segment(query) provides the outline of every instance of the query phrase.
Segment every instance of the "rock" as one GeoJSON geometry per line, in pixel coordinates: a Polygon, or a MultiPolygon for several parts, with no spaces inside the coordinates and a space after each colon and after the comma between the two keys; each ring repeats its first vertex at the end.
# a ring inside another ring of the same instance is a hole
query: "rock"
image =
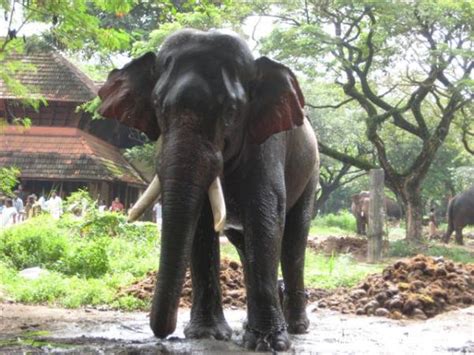
{"type": "Polygon", "coordinates": [[[386,317],[391,313],[386,309],[384,308],[377,308],[374,313],[375,316],[386,317]]]}
{"type": "Polygon", "coordinates": [[[414,319],[422,320],[426,320],[427,318],[426,314],[420,309],[418,308],[414,308],[416,309],[413,309],[412,315],[414,319]]]}
{"type": "Polygon", "coordinates": [[[435,270],[435,275],[439,277],[445,276],[447,275],[447,271],[444,266],[438,266],[435,270]]]}
{"type": "Polygon", "coordinates": [[[375,295],[375,298],[380,305],[384,305],[385,301],[387,300],[388,296],[386,292],[380,292],[375,295]]]}
{"type": "Polygon", "coordinates": [[[401,312],[397,311],[394,311],[390,313],[390,318],[398,320],[403,318],[403,316],[401,312]]]}
{"type": "Polygon", "coordinates": [[[48,272],[48,271],[39,267],[32,267],[30,268],[24,269],[19,272],[19,275],[24,278],[26,279],[33,280],[40,278],[42,275],[46,275],[48,272]]]}
{"type": "Polygon", "coordinates": [[[350,293],[350,296],[355,299],[359,299],[366,296],[367,294],[366,290],[362,289],[356,289],[350,293]]]}
{"type": "Polygon", "coordinates": [[[399,297],[395,298],[393,298],[390,302],[389,306],[390,310],[401,310],[403,306],[403,303],[399,297]]]}

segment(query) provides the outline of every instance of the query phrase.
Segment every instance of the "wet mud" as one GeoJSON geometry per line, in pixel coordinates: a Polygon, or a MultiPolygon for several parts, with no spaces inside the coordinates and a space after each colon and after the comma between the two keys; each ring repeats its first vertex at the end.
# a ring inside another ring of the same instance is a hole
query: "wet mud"
{"type": "MultiPolygon", "coordinates": [[[[39,306],[29,306],[10,304],[1,304],[0,323],[0,352],[9,354],[30,351],[34,353],[79,353],[102,354],[120,353],[124,354],[189,353],[212,353],[219,354],[233,352],[243,353],[247,352],[241,347],[242,335],[242,323],[246,316],[243,310],[226,310],[225,315],[234,333],[231,341],[204,340],[189,340],[184,338],[183,331],[184,326],[189,319],[189,310],[180,309],[178,329],[169,339],[161,340],[153,337],[148,325],[147,313],[130,313],[56,309],[39,306]]],[[[291,336],[292,344],[289,353],[312,352],[310,353],[381,354],[418,353],[422,354],[451,353],[474,353],[473,325],[474,321],[474,306],[440,315],[426,321],[398,320],[376,317],[346,315],[325,309],[319,309],[315,312],[309,309],[311,323],[308,334],[291,336]]]]}

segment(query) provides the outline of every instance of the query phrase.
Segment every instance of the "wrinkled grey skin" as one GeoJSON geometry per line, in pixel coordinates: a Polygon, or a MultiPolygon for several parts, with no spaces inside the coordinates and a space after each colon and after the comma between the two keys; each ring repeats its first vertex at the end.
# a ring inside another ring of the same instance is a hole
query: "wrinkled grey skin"
{"type": "Polygon", "coordinates": [[[290,345],[287,332],[304,333],[310,325],[305,310],[306,301],[303,278],[304,256],[318,174],[319,159],[314,133],[303,113],[304,99],[295,76],[288,68],[265,57],[255,60],[246,44],[234,34],[183,30],[172,35],[165,41],[157,55],[150,53],[136,59],[121,69],[112,71],[99,93],[102,100],[100,111],[105,117],[113,117],[130,126],[140,129],[153,139],[162,136],[162,148],[157,161],[157,173],[161,184],[163,215],[161,252],[159,270],[149,322],[156,337],[165,337],[175,331],[178,305],[186,268],[190,262],[193,286],[193,302],[190,321],[184,333],[188,338],[203,338],[230,339],[231,331],[223,315],[219,280],[219,238],[213,227],[213,219],[207,191],[212,181],[218,176],[222,179],[227,210],[226,235],[237,248],[243,265],[247,291],[248,321],[243,339],[246,348],[260,350],[287,350],[290,345]],[[278,266],[280,261],[285,284],[283,306],[279,301],[277,285],[278,266]]]}
{"type": "Polygon", "coordinates": [[[443,240],[448,244],[452,232],[455,231],[455,240],[457,244],[462,245],[463,243],[463,238],[462,231],[465,226],[470,225],[474,225],[474,186],[469,189],[457,195],[449,202],[447,215],[448,223],[448,228],[443,240]]]}
{"type": "MultiPolygon", "coordinates": [[[[352,202],[351,205],[351,213],[355,216],[356,220],[357,233],[365,236],[367,228],[370,198],[370,191],[362,191],[358,194],[356,194],[351,197],[352,202]]],[[[384,197],[384,204],[385,214],[388,220],[400,220],[402,215],[402,211],[400,207],[397,202],[387,197],[384,197]]]]}

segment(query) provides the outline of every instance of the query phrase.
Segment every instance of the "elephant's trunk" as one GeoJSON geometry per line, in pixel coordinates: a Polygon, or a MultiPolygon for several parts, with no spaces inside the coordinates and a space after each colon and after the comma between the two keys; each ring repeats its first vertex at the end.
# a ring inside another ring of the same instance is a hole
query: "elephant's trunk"
{"type": "MultiPolygon", "coordinates": [[[[186,269],[190,258],[191,249],[198,221],[200,217],[203,204],[208,195],[210,199],[219,200],[222,196],[222,191],[215,193],[213,186],[218,185],[216,178],[222,169],[222,155],[210,145],[196,136],[191,140],[185,138],[189,137],[184,134],[166,138],[163,142],[163,147],[159,170],[161,186],[163,224],[162,225],[160,266],[155,289],[150,318],[150,325],[156,337],[165,337],[174,332],[176,326],[178,306],[186,269]]],[[[215,227],[222,228],[224,215],[216,212],[215,227]]]]}
{"type": "Polygon", "coordinates": [[[205,190],[179,181],[173,181],[163,183],[163,218],[161,248],[161,252],[159,268],[150,317],[150,326],[157,337],[163,338],[174,332],[176,325],[179,300],[195,231],[199,215],[205,195],[205,190]]]}

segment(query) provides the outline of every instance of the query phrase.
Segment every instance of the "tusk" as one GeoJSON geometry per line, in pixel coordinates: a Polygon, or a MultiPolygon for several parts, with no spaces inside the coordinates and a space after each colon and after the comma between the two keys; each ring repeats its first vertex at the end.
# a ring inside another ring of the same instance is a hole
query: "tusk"
{"type": "Polygon", "coordinates": [[[131,209],[129,212],[127,221],[132,222],[136,221],[153,202],[159,197],[160,193],[160,184],[157,174],[154,178],[148,187],[131,209]]]}
{"type": "Polygon", "coordinates": [[[216,232],[220,232],[224,229],[226,216],[226,209],[223,192],[219,177],[217,177],[210,186],[208,191],[209,197],[214,218],[214,228],[216,232]]]}
{"type": "MultiPolygon", "coordinates": [[[[128,214],[127,222],[133,222],[137,220],[145,211],[160,195],[160,184],[157,174],[145,191],[134,205],[130,210],[128,214]]],[[[162,148],[162,136],[160,136],[157,142],[156,148],[157,156],[162,148]]]]}

